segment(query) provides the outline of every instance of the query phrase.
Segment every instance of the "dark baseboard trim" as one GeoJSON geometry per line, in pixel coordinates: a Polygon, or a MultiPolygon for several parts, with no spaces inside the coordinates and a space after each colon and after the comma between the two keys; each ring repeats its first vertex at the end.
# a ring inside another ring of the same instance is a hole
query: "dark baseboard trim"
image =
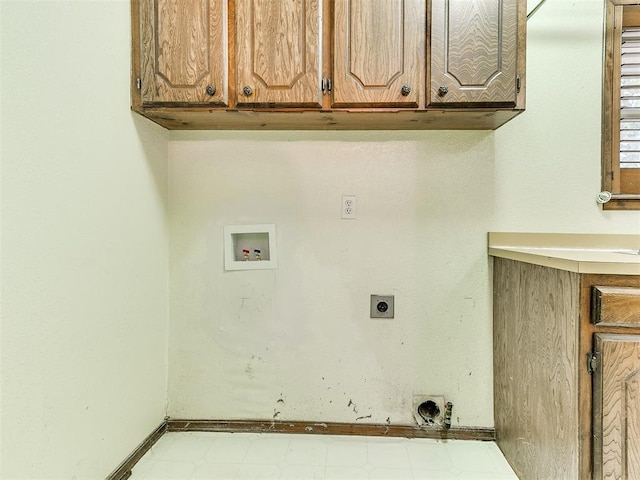
{"type": "Polygon", "coordinates": [[[495,432],[494,428],[474,427],[458,427],[447,430],[438,428],[423,428],[413,425],[397,425],[311,422],[297,421],[292,422],[278,421],[242,420],[191,420],[179,419],[173,420],[168,418],[141,443],[105,480],[126,480],[132,475],[132,469],[136,464],[166,432],[219,432],[242,433],[277,433],[334,435],[379,436],[452,440],[495,441],[495,432]]]}
{"type": "Polygon", "coordinates": [[[219,432],[290,433],[336,435],[386,436],[393,437],[445,439],[488,441],[495,441],[495,432],[494,428],[472,427],[458,427],[447,430],[438,428],[423,428],[411,425],[362,424],[344,423],[303,422],[268,421],[224,420],[198,420],[168,419],[167,424],[167,432],[219,432]]]}
{"type": "Polygon", "coordinates": [[[148,452],[151,448],[162,436],[169,428],[166,420],[157,428],[131,453],[105,480],[127,480],[132,474],[131,470],[144,454],[148,452]]]}

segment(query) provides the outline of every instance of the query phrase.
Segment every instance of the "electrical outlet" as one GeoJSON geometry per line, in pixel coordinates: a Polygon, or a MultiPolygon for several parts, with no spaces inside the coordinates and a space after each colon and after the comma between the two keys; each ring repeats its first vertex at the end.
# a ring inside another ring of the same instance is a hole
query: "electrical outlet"
{"type": "Polygon", "coordinates": [[[370,318],[394,318],[394,295],[371,295],[370,300],[370,318]]]}
{"type": "Polygon", "coordinates": [[[341,219],[356,219],[356,195],[342,195],[342,200],[341,219]]]}

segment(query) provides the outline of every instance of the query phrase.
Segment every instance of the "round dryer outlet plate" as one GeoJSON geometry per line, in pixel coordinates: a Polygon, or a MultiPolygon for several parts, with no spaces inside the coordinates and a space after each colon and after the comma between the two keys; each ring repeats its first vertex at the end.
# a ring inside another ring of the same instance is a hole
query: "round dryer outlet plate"
{"type": "Polygon", "coordinates": [[[394,318],[394,295],[371,295],[370,306],[370,318],[394,318]]]}

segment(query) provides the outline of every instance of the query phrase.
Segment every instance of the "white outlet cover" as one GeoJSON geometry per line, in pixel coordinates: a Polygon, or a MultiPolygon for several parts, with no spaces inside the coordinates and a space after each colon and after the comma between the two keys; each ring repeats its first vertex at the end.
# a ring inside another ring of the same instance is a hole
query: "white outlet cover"
{"type": "Polygon", "coordinates": [[[356,195],[343,195],[341,205],[341,219],[356,219],[356,195]]]}

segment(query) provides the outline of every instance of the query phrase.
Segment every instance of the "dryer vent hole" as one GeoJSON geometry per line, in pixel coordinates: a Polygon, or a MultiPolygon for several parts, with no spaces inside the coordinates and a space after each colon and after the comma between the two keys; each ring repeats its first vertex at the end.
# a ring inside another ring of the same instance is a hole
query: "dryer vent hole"
{"type": "Polygon", "coordinates": [[[427,400],[427,401],[420,403],[417,408],[417,411],[421,418],[423,418],[427,423],[433,422],[436,418],[440,416],[441,411],[437,403],[431,400],[427,400]]]}

